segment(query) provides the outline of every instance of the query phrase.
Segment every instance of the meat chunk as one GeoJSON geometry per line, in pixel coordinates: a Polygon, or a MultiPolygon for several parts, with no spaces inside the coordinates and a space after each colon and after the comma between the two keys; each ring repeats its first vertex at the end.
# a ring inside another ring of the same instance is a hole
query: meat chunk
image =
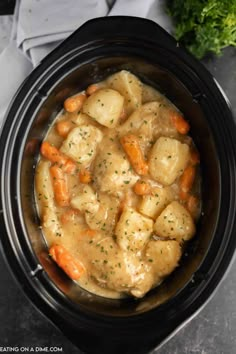
{"type": "Polygon", "coordinates": [[[178,242],[173,240],[167,241],[159,241],[151,240],[148,244],[146,248],[145,256],[147,262],[151,264],[153,279],[153,284],[156,284],[173,271],[177,266],[179,260],[181,256],[181,248],[178,242]]]}
{"type": "Polygon", "coordinates": [[[77,166],[88,166],[94,158],[96,154],[97,145],[101,142],[103,135],[101,131],[97,128],[91,125],[87,126],[88,125],[82,125],[75,128],[69,133],[67,137],[64,141],[62,145],[60,150],[65,154],[76,161],[79,165],[77,166]]]}
{"type": "Polygon", "coordinates": [[[79,194],[71,199],[71,206],[76,209],[77,209],[82,212],[88,213],[92,213],[92,214],[97,212],[99,208],[99,202],[98,202],[96,193],[94,191],[91,186],[87,185],[85,185],[79,194]]]}
{"type": "Polygon", "coordinates": [[[103,193],[99,193],[98,198],[99,203],[99,207],[96,213],[86,213],[85,218],[87,223],[91,229],[96,230],[97,230],[106,234],[112,235],[117,219],[119,209],[120,201],[119,199],[113,196],[103,193]]]}
{"type": "Polygon", "coordinates": [[[119,129],[121,135],[130,133],[134,134],[147,136],[150,140],[155,139],[162,135],[173,137],[179,136],[176,129],[171,121],[170,114],[170,109],[160,101],[154,101],[143,104],[140,108],[136,109],[119,129]]]}
{"type": "Polygon", "coordinates": [[[89,255],[91,260],[90,265],[90,273],[92,276],[101,287],[127,294],[132,294],[137,297],[142,297],[152,286],[153,277],[150,271],[150,265],[142,260],[143,259],[132,252],[126,252],[120,249],[114,240],[110,237],[106,237],[98,241],[94,241],[87,244],[87,252],[89,255]]]}
{"type": "Polygon", "coordinates": [[[119,195],[124,191],[128,189],[134,185],[138,178],[134,173],[124,151],[122,149],[117,143],[113,142],[108,139],[104,138],[103,141],[103,145],[101,149],[98,153],[94,165],[94,179],[95,183],[98,187],[101,192],[106,192],[110,194],[119,195]]]}

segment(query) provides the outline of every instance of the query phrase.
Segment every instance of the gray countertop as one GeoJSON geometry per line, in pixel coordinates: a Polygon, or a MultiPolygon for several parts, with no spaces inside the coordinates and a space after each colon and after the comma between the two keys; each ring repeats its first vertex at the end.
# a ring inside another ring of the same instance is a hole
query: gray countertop
{"type": "MultiPolygon", "coordinates": [[[[235,261],[214,296],[197,316],[183,328],[160,349],[153,352],[156,354],[183,354],[187,353],[206,354],[232,354],[236,353],[236,261],[235,261]]],[[[65,354],[80,354],[81,352],[76,348],[32,305],[15,282],[5,264],[0,253],[0,353],[2,347],[59,347],[63,350],[58,352],[65,354]]],[[[203,60],[204,64],[218,81],[224,90],[231,102],[235,118],[236,116],[236,48],[227,48],[222,56],[218,58],[214,57],[203,60]]]]}

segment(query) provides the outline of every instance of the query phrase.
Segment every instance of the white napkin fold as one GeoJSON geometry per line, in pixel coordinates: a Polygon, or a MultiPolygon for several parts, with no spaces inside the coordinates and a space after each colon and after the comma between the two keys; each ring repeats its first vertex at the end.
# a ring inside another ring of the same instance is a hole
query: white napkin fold
{"type": "Polygon", "coordinates": [[[0,16],[0,55],[5,48],[8,44],[10,40],[12,24],[13,22],[13,16],[11,15],[8,15],[4,16],[0,16]]]}
{"type": "Polygon", "coordinates": [[[33,65],[17,47],[14,39],[5,49],[0,56],[0,83],[1,87],[0,102],[0,128],[5,113],[10,102],[18,88],[27,76],[33,69],[33,65]]]}
{"type": "Polygon", "coordinates": [[[151,6],[154,2],[158,3],[160,1],[150,0],[119,0],[114,3],[114,4],[110,12],[109,11],[109,16],[113,16],[124,15],[129,16],[146,17],[151,6]]]}
{"type": "Polygon", "coordinates": [[[84,23],[90,19],[103,16],[127,15],[150,18],[160,24],[169,31],[170,29],[170,20],[163,10],[164,4],[164,0],[59,0],[16,0],[13,25],[10,45],[4,50],[0,56],[0,85],[2,85],[0,100],[0,127],[3,115],[14,93],[25,78],[38,63],[53,49],[63,40],[84,23]]]}
{"type": "Polygon", "coordinates": [[[44,51],[35,51],[38,53],[34,53],[34,48],[37,48],[38,46],[47,45],[54,42],[58,42],[68,37],[71,33],[85,22],[95,17],[106,16],[109,9],[106,0],[56,0],[21,0],[19,11],[19,17],[17,29],[17,44],[29,57],[32,61],[34,66],[38,64],[42,58],[40,54],[44,51]]]}

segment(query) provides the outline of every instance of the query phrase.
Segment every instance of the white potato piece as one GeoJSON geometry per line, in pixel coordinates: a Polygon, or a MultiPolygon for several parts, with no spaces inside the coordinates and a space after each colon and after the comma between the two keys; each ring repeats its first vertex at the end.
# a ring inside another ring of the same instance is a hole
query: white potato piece
{"type": "Polygon", "coordinates": [[[113,89],[118,91],[125,99],[125,109],[127,114],[129,115],[135,110],[141,106],[142,100],[142,84],[138,78],[134,75],[126,70],[123,70],[109,77],[106,81],[109,87],[113,89]]]}
{"type": "Polygon", "coordinates": [[[125,251],[137,252],[143,249],[143,248],[147,243],[153,231],[153,221],[139,213],[133,208],[125,208],[118,222],[115,230],[115,234],[117,238],[117,242],[121,249],[125,251]]]}
{"type": "Polygon", "coordinates": [[[88,115],[94,119],[102,125],[110,128],[114,128],[117,124],[121,115],[123,108],[124,101],[124,97],[117,91],[110,89],[100,89],[88,97],[86,101],[83,106],[83,112],[88,115]]]}
{"type": "Polygon", "coordinates": [[[173,240],[163,241],[159,240],[155,241],[156,240],[151,240],[148,244],[146,248],[145,254],[146,260],[152,267],[152,271],[154,279],[153,282],[154,284],[158,283],[161,279],[169,274],[178,266],[178,262],[181,256],[181,248],[178,242],[173,240]]]}
{"type": "Polygon", "coordinates": [[[113,196],[103,193],[98,194],[99,208],[97,212],[93,214],[89,213],[86,213],[85,218],[85,219],[87,223],[91,229],[100,231],[106,233],[110,235],[113,233],[116,223],[120,204],[120,200],[117,198],[113,196]]]}
{"type": "Polygon", "coordinates": [[[154,219],[158,218],[157,217],[164,209],[174,198],[174,194],[172,189],[168,187],[158,188],[160,187],[155,187],[154,189],[153,187],[151,194],[143,196],[141,201],[138,207],[139,212],[140,212],[145,215],[154,219]]]}
{"type": "Polygon", "coordinates": [[[164,237],[168,237],[172,239],[176,239],[179,242],[186,241],[192,238],[195,233],[195,225],[191,216],[189,212],[177,201],[173,201],[165,208],[157,219],[154,226],[154,230],[158,236],[164,237]]]}
{"type": "Polygon", "coordinates": [[[71,200],[71,206],[76,209],[80,210],[82,212],[91,213],[95,213],[98,211],[99,207],[99,202],[98,202],[96,193],[94,191],[91,186],[87,185],[85,185],[82,189],[81,193],[75,197],[74,196],[71,200]]]}
{"type": "Polygon", "coordinates": [[[110,194],[119,195],[134,185],[138,178],[134,173],[131,168],[131,166],[122,148],[119,146],[117,141],[110,141],[110,139],[105,137],[99,150],[96,157],[94,164],[94,180],[96,185],[101,192],[106,192],[110,194]]]}
{"type": "Polygon", "coordinates": [[[50,173],[49,169],[51,165],[49,161],[40,160],[37,167],[35,179],[38,203],[39,207],[39,215],[42,221],[42,227],[44,232],[47,236],[47,240],[49,245],[49,247],[55,236],[63,236],[63,231],[57,215],[57,209],[55,205],[54,199],[54,195],[50,173]]]}
{"type": "Polygon", "coordinates": [[[149,171],[153,179],[160,183],[164,185],[171,185],[183,172],[189,160],[190,155],[189,148],[188,144],[183,144],[175,139],[164,137],[160,137],[156,142],[153,147],[150,153],[149,160],[149,171]]]}
{"type": "Polygon", "coordinates": [[[69,133],[67,137],[62,144],[60,151],[76,161],[79,165],[88,166],[94,158],[96,154],[97,145],[100,143],[103,137],[103,133],[97,128],[93,126],[83,125],[75,128],[69,133]]]}

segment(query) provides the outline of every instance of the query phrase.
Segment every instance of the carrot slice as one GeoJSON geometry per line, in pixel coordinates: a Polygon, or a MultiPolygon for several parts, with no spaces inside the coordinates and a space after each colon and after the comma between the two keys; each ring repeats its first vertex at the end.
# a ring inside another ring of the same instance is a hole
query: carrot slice
{"type": "Polygon", "coordinates": [[[53,187],[55,199],[58,205],[63,207],[68,206],[69,206],[69,192],[68,188],[67,177],[63,172],[61,168],[57,165],[54,165],[50,167],[50,172],[51,174],[53,187]]]}
{"type": "Polygon", "coordinates": [[[95,84],[92,84],[88,86],[86,90],[86,94],[89,96],[96,92],[99,88],[99,86],[95,84]]]}
{"type": "Polygon", "coordinates": [[[91,172],[87,169],[81,169],[79,172],[79,181],[82,183],[87,184],[91,182],[92,181],[92,177],[91,172]]]}
{"type": "Polygon", "coordinates": [[[182,201],[186,202],[187,201],[189,197],[189,193],[185,192],[184,191],[180,189],[179,193],[179,197],[182,201]]]}
{"type": "Polygon", "coordinates": [[[188,122],[179,114],[175,112],[175,113],[172,114],[171,119],[172,122],[178,132],[183,135],[188,133],[190,129],[190,126],[188,122]]]}
{"type": "Polygon", "coordinates": [[[139,180],[135,183],[134,188],[134,192],[138,195],[146,195],[150,193],[151,192],[151,188],[149,184],[147,182],[140,180],[139,180]]]}
{"type": "Polygon", "coordinates": [[[76,216],[80,214],[80,211],[77,209],[73,209],[71,208],[67,210],[61,215],[60,221],[61,219],[62,224],[66,224],[70,222],[73,222],[74,221],[76,216]]]}
{"type": "Polygon", "coordinates": [[[62,165],[62,169],[65,173],[70,174],[74,174],[77,168],[76,163],[70,159],[69,159],[64,163],[66,164],[62,165]]]}
{"type": "Polygon", "coordinates": [[[64,172],[66,173],[73,174],[77,168],[76,163],[62,153],[55,147],[46,141],[45,140],[42,144],[40,149],[41,155],[53,163],[57,163],[61,165],[64,172]]]}
{"type": "Polygon", "coordinates": [[[199,206],[199,199],[196,197],[192,195],[189,195],[189,197],[187,201],[187,205],[186,206],[188,210],[193,217],[195,217],[197,214],[199,206]]]}
{"type": "Polygon", "coordinates": [[[85,235],[91,237],[92,237],[96,236],[97,232],[97,231],[92,229],[88,229],[85,231],[85,235]]]}
{"type": "Polygon", "coordinates": [[[72,96],[68,98],[64,101],[64,109],[68,112],[73,113],[80,110],[82,108],[83,104],[85,101],[87,97],[85,94],[78,94],[73,96],[72,96]]]}
{"type": "Polygon", "coordinates": [[[57,263],[60,268],[62,268],[65,273],[73,280],[78,280],[84,272],[85,270],[83,265],[71,256],[71,255],[63,246],[59,245],[54,245],[49,249],[49,253],[54,261],[57,263]]]}
{"type": "Polygon", "coordinates": [[[71,122],[67,120],[63,120],[59,121],[56,125],[56,128],[57,132],[61,137],[66,138],[69,132],[74,128],[74,124],[71,122]]]}
{"type": "Polygon", "coordinates": [[[68,159],[68,158],[61,153],[58,149],[46,141],[44,141],[41,146],[40,151],[43,157],[54,163],[56,163],[65,164],[68,159]]]}
{"type": "Polygon", "coordinates": [[[188,166],[187,166],[182,175],[180,178],[180,188],[184,193],[188,193],[191,189],[195,178],[196,173],[196,169],[195,166],[190,165],[188,166]]]}
{"type": "Polygon", "coordinates": [[[130,134],[130,135],[123,136],[120,140],[121,144],[129,159],[132,166],[136,173],[140,174],[141,175],[146,175],[148,172],[148,165],[144,158],[142,151],[140,147],[138,137],[130,134]]]}
{"type": "Polygon", "coordinates": [[[197,150],[192,150],[190,154],[190,162],[192,165],[196,165],[200,163],[200,158],[199,154],[197,150]]]}

